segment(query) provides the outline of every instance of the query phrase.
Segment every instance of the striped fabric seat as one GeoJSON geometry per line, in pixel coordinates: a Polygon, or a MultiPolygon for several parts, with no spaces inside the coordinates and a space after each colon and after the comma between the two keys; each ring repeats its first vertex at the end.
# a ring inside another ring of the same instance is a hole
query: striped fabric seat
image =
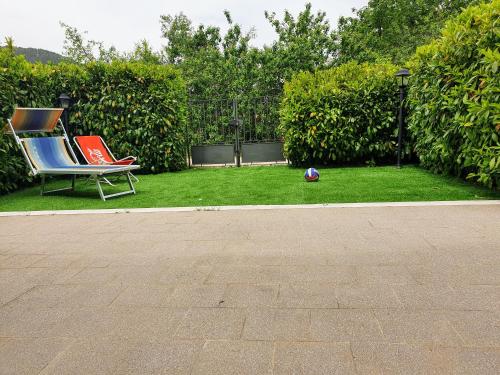
{"type": "Polygon", "coordinates": [[[63,137],[44,137],[42,138],[26,138],[22,139],[25,148],[27,153],[35,167],[39,170],[74,167],[77,165],[69,155],[65,145],[65,141],[63,137]]]}
{"type": "Polygon", "coordinates": [[[35,168],[40,172],[57,170],[61,169],[68,170],[93,171],[97,173],[107,171],[112,171],[115,166],[109,166],[81,165],[76,163],[69,154],[66,146],[64,137],[43,137],[39,138],[22,138],[21,140],[28,155],[35,168]]]}

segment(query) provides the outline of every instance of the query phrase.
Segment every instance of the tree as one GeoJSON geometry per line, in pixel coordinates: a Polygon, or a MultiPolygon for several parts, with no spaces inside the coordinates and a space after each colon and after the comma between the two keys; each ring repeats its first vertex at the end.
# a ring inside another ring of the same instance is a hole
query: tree
{"type": "Polygon", "coordinates": [[[182,13],[174,16],[170,15],[161,16],[162,35],[167,41],[164,51],[168,62],[177,65],[182,71],[184,76],[187,81],[191,96],[210,98],[218,96],[225,97],[237,95],[249,84],[246,68],[250,68],[245,62],[250,49],[249,42],[254,36],[254,29],[244,32],[239,24],[234,23],[229,11],[224,12],[229,28],[225,34],[221,35],[220,28],[213,26],[201,24],[195,27],[189,19],[182,13]]]}
{"type": "MultiPolygon", "coordinates": [[[[105,51],[103,44],[100,42],[92,40],[85,40],[84,36],[79,32],[77,28],[68,25],[62,22],[59,23],[64,30],[65,38],[63,46],[64,55],[73,61],[82,64],[101,59],[101,53],[106,56],[110,56],[105,51]],[[94,54],[97,48],[99,54],[97,58],[94,54]]],[[[115,51],[114,47],[110,47],[115,51]]],[[[85,30],[83,34],[87,33],[85,30]]]]}
{"type": "Polygon", "coordinates": [[[134,50],[127,58],[131,61],[135,61],[151,65],[158,65],[164,63],[164,56],[160,53],[155,52],[148,42],[144,39],[137,43],[136,44],[134,50]]]}
{"type": "Polygon", "coordinates": [[[354,16],[339,18],[337,34],[339,42],[337,64],[344,63],[351,60],[366,61],[389,60],[397,64],[404,64],[409,57],[415,52],[417,46],[424,44],[438,36],[446,20],[460,12],[462,8],[474,2],[473,0],[370,0],[367,6],[358,10],[353,9],[354,16]]]}
{"type": "Polygon", "coordinates": [[[82,33],[76,28],[61,22],[60,25],[64,29],[65,37],[63,48],[65,56],[76,63],[83,64],[94,61],[109,62],[116,60],[127,60],[138,61],[149,64],[159,64],[163,63],[163,58],[160,53],[155,52],[146,40],[142,40],[136,44],[134,50],[128,53],[119,51],[113,46],[106,48],[103,42],[94,40],[86,40],[83,34],[87,33],[86,31],[82,33]]]}
{"type": "Polygon", "coordinates": [[[174,64],[179,64],[189,57],[196,55],[200,49],[217,49],[221,40],[219,28],[211,26],[206,27],[200,24],[197,29],[193,29],[192,22],[182,13],[174,16],[170,15],[162,15],[160,18],[162,37],[166,39],[167,43],[164,51],[168,62],[174,64]]]}
{"type": "Polygon", "coordinates": [[[266,19],[270,22],[278,36],[278,40],[274,42],[271,49],[276,53],[280,61],[280,66],[284,71],[284,75],[287,80],[294,73],[300,71],[312,71],[320,67],[328,66],[335,59],[336,45],[335,33],[332,30],[325,12],[319,11],[313,15],[311,3],[307,3],[304,10],[298,14],[296,18],[286,9],[283,20],[279,20],[274,13],[265,12],[266,19]]]}
{"type": "Polygon", "coordinates": [[[14,56],[15,51],[14,42],[12,37],[6,37],[5,40],[5,44],[6,44],[4,48],[7,50],[9,55],[14,56]]]}
{"type": "Polygon", "coordinates": [[[232,18],[228,11],[223,11],[229,28],[224,34],[218,26],[200,24],[195,26],[183,12],[176,15],[161,15],[160,20],[162,36],[167,42],[162,52],[155,52],[145,40],[139,42],[131,53],[120,53],[113,47],[105,48],[102,42],[85,39],[77,29],[62,23],[66,37],[64,48],[67,55],[75,61],[82,63],[95,60],[106,61],[121,59],[140,61],[148,64],[171,63],[181,69],[191,94],[198,97],[210,98],[215,96],[226,97],[234,96],[244,92],[249,95],[260,96],[281,93],[284,82],[300,71],[312,71],[354,60],[361,61],[390,61],[402,65],[419,45],[438,35],[445,20],[459,11],[461,7],[475,0],[370,0],[367,6],[354,12],[353,17],[341,17],[337,29],[333,30],[324,11],[314,12],[310,3],[296,16],[286,9],[281,19],[274,13],[265,11],[264,15],[276,32],[277,39],[269,46],[255,48],[250,45],[256,33],[253,29],[245,31],[232,18]]]}

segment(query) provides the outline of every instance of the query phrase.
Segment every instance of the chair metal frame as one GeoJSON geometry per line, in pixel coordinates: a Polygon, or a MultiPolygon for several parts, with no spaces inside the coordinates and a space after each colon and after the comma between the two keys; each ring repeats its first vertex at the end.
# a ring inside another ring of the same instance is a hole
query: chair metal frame
{"type": "MultiPolygon", "coordinates": [[[[140,168],[140,166],[130,166],[103,168],[97,168],[94,170],[75,170],[69,171],[62,168],[58,169],[50,169],[43,171],[37,169],[30,158],[23,144],[23,139],[18,136],[10,118],[7,123],[16,142],[20,148],[33,176],[40,175],[42,183],[40,195],[64,191],[74,191],[76,176],[80,175],[87,176],[95,180],[100,197],[104,201],[109,198],[132,194],[136,194],[130,175],[130,170],[140,168]],[[100,178],[110,174],[126,174],[129,187],[127,191],[110,194],[105,195],[100,183],[100,178]],[[46,177],[52,175],[70,175],[72,179],[70,187],[63,188],[45,191],[46,177]]],[[[56,128],[58,124],[62,130],[65,146],[76,165],[80,165],[76,156],[70,144],[69,139],[61,119],[58,118],[56,128]]],[[[45,131],[37,130],[26,130],[18,133],[45,133],[45,131]]],[[[45,108],[49,110],[54,108],[45,108]]]]}

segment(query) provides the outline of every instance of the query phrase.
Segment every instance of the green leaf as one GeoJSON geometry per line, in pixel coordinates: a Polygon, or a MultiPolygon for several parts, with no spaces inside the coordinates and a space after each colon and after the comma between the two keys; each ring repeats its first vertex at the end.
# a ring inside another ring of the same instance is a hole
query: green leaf
{"type": "Polygon", "coordinates": [[[492,71],[494,74],[497,73],[498,69],[498,61],[494,61],[491,66],[492,71]]]}

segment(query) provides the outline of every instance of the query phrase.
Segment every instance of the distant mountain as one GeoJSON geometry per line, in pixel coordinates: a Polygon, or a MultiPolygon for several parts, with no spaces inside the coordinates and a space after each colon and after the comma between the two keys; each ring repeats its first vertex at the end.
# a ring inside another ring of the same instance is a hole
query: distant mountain
{"type": "Polygon", "coordinates": [[[15,53],[18,55],[24,55],[27,60],[32,63],[37,62],[46,63],[51,62],[56,64],[65,59],[65,57],[57,53],[43,49],[31,48],[15,47],[15,53]]]}

